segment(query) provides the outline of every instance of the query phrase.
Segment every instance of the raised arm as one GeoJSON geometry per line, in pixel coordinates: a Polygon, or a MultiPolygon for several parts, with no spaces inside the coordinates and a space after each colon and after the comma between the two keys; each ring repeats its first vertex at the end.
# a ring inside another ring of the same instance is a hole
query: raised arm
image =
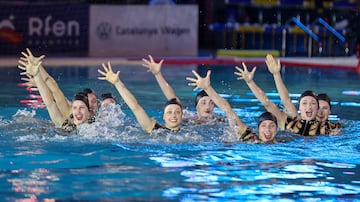
{"type": "Polygon", "coordinates": [[[276,86],[277,90],[282,101],[284,105],[286,113],[290,114],[289,115],[289,116],[294,117],[298,116],[297,108],[296,107],[292,102],[287,89],[282,79],[280,72],[281,65],[280,64],[280,60],[275,61],[275,60],[272,55],[268,54],[265,61],[269,71],[272,73],[276,86]]]}
{"type": "Polygon", "coordinates": [[[156,123],[155,120],[151,119],[141,106],[138,103],[136,99],[133,95],[119,78],[120,71],[119,71],[115,74],[112,69],[110,62],[109,61],[107,65],[103,64],[102,65],[104,71],[98,69],[98,72],[104,77],[98,77],[99,80],[106,80],[114,85],[118,91],[120,95],[131,110],[135,116],[138,122],[146,132],[150,133],[153,129],[156,123]]]}
{"type": "MultiPolygon", "coordinates": [[[[40,62],[39,69],[39,71],[46,85],[52,94],[53,97],[61,113],[63,113],[63,116],[68,117],[71,113],[71,104],[65,96],[54,79],[48,74],[40,62]]],[[[28,60],[30,60],[35,64],[39,63],[45,56],[43,55],[39,57],[37,57],[33,56],[33,55],[29,49],[27,49],[27,53],[23,52],[22,53],[23,57],[20,58],[20,61],[22,61],[27,64],[28,60]]]]}
{"type": "Polygon", "coordinates": [[[142,65],[147,68],[148,68],[148,72],[151,72],[155,77],[161,89],[167,100],[169,100],[173,98],[175,98],[180,102],[179,98],[176,95],[174,90],[168,83],[163,76],[161,71],[161,67],[164,61],[165,60],[162,60],[158,63],[156,63],[151,55],[147,55],[149,56],[149,60],[144,58],[142,60],[144,63],[142,65]]]}
{"type": "Polygon", "coordinates": [[[61,127],[63,123],[66,119],[67,118],[60,110],[57,105],[55,101],[52,93],[46,84],[44,80],[39,72],[39,69],[41,65],[41,59],[37,59],[33,57],[30,51],[28,49],[28,54],[24,53],[22,53],[26,58],[26,60],[22,60],[24,59],[19,60],[20,65],[18,67],[26,72],[22,72],[21,75],[27,74],[28,75],[32,76],[45,105],[46,106],[51,119],[55,124],[57,127],[61,127]]]}
{"type": "Polygon", "coordinates": [[[285,128],[285,123],[287,116],[285,113],[281,112],[277,105],[270,101],[269,99],[261,88],[255,83],[253,79],[255,71],[256,71],[256,67],[253,68],[251,72],[249,72],[245,63],[242,63],[243,67],[243,69],[237,66],[235,67],[237,71],[236,73],[235,71],[235,75],[240,76],[236,79],[240,80],[240,79],[244,80],[257,99],[262,103],[268,112],[270,112],[275,115],[278,121],[278,125],[283,131],[285,128]]]}
{"type": "Polygon", "coordinates": [[[231,107],[230,104],[215,91],[210,84],[210,76],[211,72],[209,69],[205,78],[201,77],[197,72],[193,70],[192,72],[196,78],[186,77],[186,80],[191,81],[187,84],[190,86],[195,86],[194,90],[196,90],[200,88],[202,88],[219,108],[226,114],[230,126],[239,128],[239,134],[242,134],[246,131],[247,127],[240,119],[235,112],[231,107]]]}

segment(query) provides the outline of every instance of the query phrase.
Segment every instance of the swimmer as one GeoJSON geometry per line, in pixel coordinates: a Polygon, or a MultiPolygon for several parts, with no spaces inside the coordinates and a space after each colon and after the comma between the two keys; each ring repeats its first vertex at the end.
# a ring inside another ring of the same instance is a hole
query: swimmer
{"type": "Polygon", "coordinates": [[[86,88],[82,91],[88,96],[90,107],[90,111],[92,116],[95,116],[98,110],[98,100],[97,96],[93,90],[89,88],[86,88]]]}
{"type": "Polygon", "coordinates": [[[215,104],[212,100],[208,95],[205,90],[201,90],[203,91],[198,92],[195,98],[195,105],[197,112],[199,118],[208,118],[213,116],[213,112],[215,105],[215,104]]]}
{"type": "Polygon", "coordinates": [[[249,72],[245,64],[243,62],[243,69],[236,66],[236,70],[238,71],[234,73],[240,77],[236,78],[239,80],[241,79],[245,81],[248,86],[257,98],[264,106],[267,110],[276,116],[278,123],[279,128],[282,130],[290,130],[295,133],[305,136],[323,134],[330,134],[326,129],[326,127],[316,120],[316,116],[319,109],[319,103],[317,99],[316,94],[312,91],[307,90],[302,93],[299,99],[299,106],[300,114],[298,114],[295,105],[291,101],[287,89],[283,83],[279,72],[280,66],[280,61],[276,62],[271,55],[267,55],[266,59],[266,63],[271,73],[273,73],[276,85],[277,88],[284,105],[287,112],[283,112],[273,103],[269,99],[261,89],[256,84],[253,79],[256,68],[255,66],[251,72],[249,72]]]}
{"type": "Polygon", "coordinates": [[[106,65],[102,64],[104,71],[98,69],[98,72],[104,77],[98,77],[99,80],[106,80],[115,86],[118,91],[120,95],[131,110],[135,116],[138,122],[141,126],[146,132],[150,133],[155,130],[163,128],[163,129],[167,129],[171,131],[179,131],[182,119],[183,113],[183,108],[179,101],[175,98],[168,99],[164,107],[163,113],[163,119],[165,122],[165,126],[162,126],[153,119],[148,116],[148,115],[141,106],[133,95],[127,88],[124,83],[120,80],[119,76],[120,74],[120,70],[115,74],[112,69],[110,62],[106,65]]]}
{"type": "MultiPolygon", "coordinates": [[[[213,101],[212,101],[205,91],[200,91],[196,96],[195,101],[195,105],[197,112],[197,116],[195,122],[196,123],[205,123],[209,121],[218,120],[222,121],[224,120],[220,118],[215,116],[214,115],[213,113],[215,105],[213,101]]],[[[161,72],[161,67],[164,61],[165,60],[162,60],[158,63],[156,63],[151,55],[148,55],[149,59],[142,59],[144,63],[142,65],[147,68],[148,68],[148,72],[151,72],[155,77],[163,93],[167,99],[176,98],[180,103],[180,99],[175,95],[175,91],[174,90],[168,83],[163,76],[161,72]]],[[[195,121],[187,120],[190,122],[194,122],[195,121]]]]}
{"type": "MultiPolygon", "coordinates": [[[[19,60],[20,65],[18,67],[26,72],[21,73],[21,75],[26,75],[30,77],[36,85],[46,107],[50,117],[57,128],[62,128],[65,122],[70,123],[77,125],[84,123],[81,120],[80,115],[76,113],[76,109],[80,107],[78,103],[74,106],[67,100],[55,81],[53,79],[44,69],[41,64],[44,56],[38,57],[34,57],[29,49],[27,49],[27,53],[22,52],[22,55],[26,57],[19,60]],[[71,120],[71,116],[80,118],[78,120],[74,120],[74,124],[71,120]]],[[[85,113],[84,115],[81,115],[87,119],[88,118],[85,113]]],[[[78,100],[76,96],[73,101],[78,100]]]]}
{"type": "Polygon", "coordinates": [[[209,70],[204,78],[200,76],[197,72],[193,70],[192,72],[196,78],[187,77],[186,80],[190,81],[189,86],[194,86],[196,91],[198,88],[202,88],[220,109],[225,113],[229,123],[230,127],[234,128],[236,129],[241,141],[248,141],[257,143],[261,142],[272,143],[277,143],[275,137],[277,133],[277,122],[276,117],[269,112],[265,112],[259,117],[258,124],[259,135],[252,133],[250,128],[244,123],[242,121],[231,107],[229,103],[216,92],[212,87],[210,83],[210,77],[211,71],[209,70]]]}
{"type": "MultiPolygon", "coordinates": [[[[268,55],[267,54],[265,63],[266,62],[268,69],[273,75],[274,80],[281,99],[284,104],[285,109],[290,115],[295,116],[293,115],[298,115],[297,110],[295,106],[290,99],[288,91],[282,79],[280,72],[281,67],[280,62],[280,60],[275,61],[272,55],[268,55]]],[[[320,130],[320,134],[329,134],[333,135],[335,134],[339,134],[339,130],[341,126],[340,124],[333,123],[328,120],[328,116],[330,114],[327,114],[326,117],[327,120],[320,120],[316,117],[317,121],[321,122],[320,130]]],[[[316,97],[318,104],[318,112],[316,113],[317,117],[319,113],[321,113],[320,110],[320,105],[326,104],[330,107],[331,106],[330,102],[330,98],[326,95],[321,95],[319,96],[321,97],[317,96],[316,97]],[[324,103],[323,101],[320,101],[320,99],[327,99],[328,103],[324,103]]],[[[305,117],[302,115],[306,113],[300,113],[303,119],[305,117]]],[[[310,95],[313,96],[317,94],[313,93],[310,95]]],[[[299,102],[299,107],[301,106],[301,102],[299,102]]],[[[300,98],[302,97],[301,95],[300,98]]]]}
{"type": "Polygon", "coordinates": [[[90,123],[94,122],[94,120],[91,115],[90,107],[87,95],[83,92],[78,92],[80,93],[75,94],[73,99],[72,101],[71,110],[72,112],[69,118],[64,121],[61,127],[64,131],[70,132],[76,129],[77,126],[86,123],[90,123]]]}
{"type": "Polygon", "coordinates": [[[101,100],[100,109],[101,109],[109,105],[110,104],[116,104],[116,100],[114,96],[110,93],[105,93],[101,95],[101,100]]]}
{"type": "Polygon", "coordinates": [[[329,120],[328,119],[328,117],[331,113],[331,105],[330,98],[327,94],[323,93],[317,95],[317,99],[319,100],[319,110],[317,116],[317,120],[321,122],[329,120]]]}
{"type": "Polygon", "coordinates": [[[322,93],[317,95],[317,98],[319,102],[319,110],[316,117],[319,122],[326,123],[328,128],[331,130],[330,133],[331,134],[339,134],[340,132],[341,124],[338,122],[332,122],[328,119],[330,114],[331,114],[331,103],[330,98],[326,93],[322,93]]]}

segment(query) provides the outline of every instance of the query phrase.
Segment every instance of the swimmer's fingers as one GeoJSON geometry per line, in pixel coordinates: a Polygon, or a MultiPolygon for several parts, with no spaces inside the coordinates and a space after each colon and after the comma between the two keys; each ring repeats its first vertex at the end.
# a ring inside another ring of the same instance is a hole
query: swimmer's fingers
{"type": "Polygon", "coordinates": [[[192,72],[197,79],[201,78],[201,76],[194,70],[192,70],[192,72]]]}
{"type": "Polygon", "coordinates": [[[153,58],[151,55],[148,55],[149,58],[151,63],[154,63],[154,59],[153,58]]]}
{"type": "Polygon", "coordinates": [[[19,80],[28,81],[29,81],[29,78],[23,77],[19,80]]]}
{"type": "Polygon", "coordinates": [[[34,57],[32,53],[29,48],[26,48],[27,54],[28,52],[28,57],[34,57]]]}
{"type": "Polygon", "coordinates": [[[104,76],[99,76],[98,79],[101,80],[107,80],[106,73],[98,69],[98,73],[100,73],[102,75],[104,76]]]}
{"type": "Polygon", "coordinates": [[[21,76],[26,75],[27,76],[28,75],[27,72],[21,72],[20,74],[21,76]]]}
{"type": "Polygon", "coordinates": [[[32,80],[34,79],[25,78],[21,78],[22,81],[25,81],[23,84],[29,87],[36,87],[36,85],[34,81],[32,80]]]}
{"type": "Polygon", "coordinates": [[[22,55],[26,58],[28,58],[30,56],[24,52],[21,52],[22,55]]]}
{"type": "Polygon", "coordinates": [[[190,83],[192,82],[188,83],[188,86],[195,87],[193,90],[195,91],[200,88],[198,87],[197,83],[190,83]]]}
{"type": "Polygon", "coordinates": [[[38,60],[43,60],[41,59],[45,58],[45,55],[40,55],[42,56],[38,57],[38,60]]]}
{"type": "Polygon", "coordinates": [[[144,58],[142,58],[142,62],[143,60],[144,64],[142,64],[143,66],[148,67],[150,65],[150,61],[144,58]]]}
{"type": "Polygon", "coordinates": [[[105,65],[107,71],[112,71],[111,65],[109,60],[105,65]]]}
{"type": "Polygon", "coordinates": [[[266,56],[266,60],[267,60],[272,63],[275,62],[275,61],[272,55],[271,54],[267,54],[266,56]]]}
{"type": "Polygon", "coordinates": [[[117,79],[119,79],[120,75],[120,71],[117,71],[115,76],[116,76],[117,79]]]}
{"type": "Polygon", "coordinates": [[[162,60],[157,64],[161,66],[163,64],[164,60],[163,58],[162,60]]]}
{"type": "Polygon", "coordinates": [[[234,72],[234,74],[238,76],[242,76],[244,74],[241,72],[234,72]]]}
{"type": "Polygon", "coordinates": [[[246,71],[247,73],[248,69],[245,63],[243,62],[242,61],[242,65],[244,69],[244,71],[246,71]]]}
{"type": "Polygon", "coordinates": [[[236,80],[244,80],[246,79],[242,76],[240,76],[236,78],[238,79],[236,80]]]}
{"type": "MultiPolygon", "coordinates": [[[[18,61],[20,65],[18,66],[22,65],[21,66],[26,69],[27,63],[26,63],[23,61],[20,60],[18,61]]],[[[21,69],[20,66],[19,68],[21,69]]]]}
{"type": "Polygon", "coordinates": [[[97,69],[98,73],[104,76],[106,76],[106,73],[99,69],[98,70],[97,69]]]}
{"type": "Polygon", "coordinates": [[[197,81],[197,79],[190,77],[186,77],[186,80],[196,83],[197,81]]]}
{"type": "Polygon", "coordinates": [[[238,76],[237,79],[238,80],[239,80],[243,79],[244,71],[244,70],[237,66],[235,67],[237,70],[238,71],[233,73],[238,76]]]}
{"type": "Polygon", "coordinates": [[[241,73],[245,72],[244,71],[244,69],[238,66],[235,66],[236,70],[241,73]]]}
{"type": "Polygon", "coordinates": [[[26,62],[28,61],[28,59],[24,57],[20,57],[20,60],[26,62]]]}
{"type": "Polygon", "coordinates": [[[26,67],[19,65],[18,64],[18,68],[24,71],[26,71],[26,67]]]}
{"type": "Polygon", "coordinates": [[[143,62],[142,66],[147,68],[147,72],[151,72],[151,68],[150,64],[148,64],[146,59],[142,59],[144,63],[143,62]]]}
{"type": "Polygon", "coordinates": [[[106,80],[106,77],[98,77],[99,80],[106,80]]]}
{"type": "Polygon", "coordinates": [[[209,79],[210,79],[211,71],[212,70],[208,70],[207,73],[206,77],[204,78],[209,79]]]}
{"type": "Polygon", "coordinates": [[[255,75],[254,74],[256,70],[256,66],[254,67],[253,68],[250,73],[251,75],[255,75]]]}
{"type": "MultiPolygon", "coordinates": [[[[102,66],[105,71],[104,73],[103,71],[103,75],[106,75],[106,72],[110,71],[109,70],[107,66],[105,65],[107,64],[102,63],[102,66]]],[[[98,71],[99,71],[99,70],[98,69],[98,71]]],[[[102,72],[102,71],[101,70],[101,72],[102,72]]]]}
{"type": "Polygon", "coordinates": [[[109,60],[107,64],[108,64],[107,68],[108,66],[108,71],[112,73],[113,72],[110,61],[109,60]]]}

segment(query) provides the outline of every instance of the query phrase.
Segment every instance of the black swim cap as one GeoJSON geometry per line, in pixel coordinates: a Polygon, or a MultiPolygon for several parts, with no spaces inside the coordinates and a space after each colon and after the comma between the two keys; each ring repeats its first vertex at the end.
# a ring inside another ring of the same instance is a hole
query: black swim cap
{"type": "Polygon", "coordinates": [[[101,100],[104,101],[106,99],[111,98],[115,100],[116,100],[114,96],[110,93],[105,93],[101,95],[101,100]]]}
{"type": "Polygon", "coordinates": [[[208,95],[205,91],[206,90],[201,90],[203,91],[198,92],[195,98],[195,107],[196,107],[200,99],[205,96],[209,96],[208,95]]]}
{"type": "Polygon", "coordinates": [[[265,112],[259,116],[258,121],[258,128],[261,123],[262,122],[266,120],[270,120],[274,122],[275,122],[276,126],[278,125],[277,120],[277,119],[272,113],[268,112],[265,112]]]}
{"type": "Polygon", "coordinates": [[[323,94],[318,94],[317,97],[318,100],[322,100],[328,102],[328,103],[330,107],[331,110],[331,104],[330,97],[325,93],[321,93],[323,94]]]}
{"type": "Polygon", "coordinates": [[[175,104],[180,106],[182,110],[183,108],[183,106],[178,102],[176,98],[173,98],[169,100],[165,103],[163,110],[165,110],[166,107],[171,104],[175,104]]]}
{"type": "Polygon", "coordinates": [[[86,94],[94,93],[94,91],[93,90],[89,88],[85,88],[85,90],[84,88],[82,92],[86,94]]]}
{"type": "Polygon", "coordinates": [[[78,100],[82,101],[83,102],[84,102],[88,109],[89,111],[90,109],[87,93],[86,95],[84,92],[78,92],[80,93],[76,93],[73,98],[73,101],[78,100]]]}
{"type": "Polygon", "coordinates": [[[319,107],[319,102],[317,96],[315,92],[310,90],[307,90],[303,92],[299,98],[299,104],[300,102],[303,97],[310,96],[315,98],[318,104],[319,107]]]}

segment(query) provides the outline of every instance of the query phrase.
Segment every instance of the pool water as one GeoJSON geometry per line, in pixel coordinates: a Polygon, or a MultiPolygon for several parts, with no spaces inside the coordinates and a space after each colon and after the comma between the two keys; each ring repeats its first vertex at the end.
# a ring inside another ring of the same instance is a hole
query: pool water
{"type": "MultiPolygon", "coordinates": [[[[207,125],[183,126],[179,133],[161,132],[149,135],[142,130],[114,87],[110,83],[98,80],[97,67],[47,67],[48,72],[55,78],[67,97],[71,99],[72,95],[86,87],[90,87],[98,93],[110,92],[116,95],[119,105],[109,109],[110,116],[94,124],[80,127],[78,133],[66,137],[61,130],[54,128],[45,109],[31,109],[18,101],[28,98],[29,92],[17,85],[20,81],[16,67],[0,69],[2,85],[0,89],[0,164],[0,201],[28,200],[49,201],[189,201],[318,201],[355,201],[360,199],[360,97],[357,93],[360,89],[360,77],[357,73],[330,69],[316,69],[287,67],[282,71],[284,81],[294,102],[303,90],[311,89],[319,93],[327,92],[331,97],[333,106],[331,119],[340,121],[344,127],[341,135],[331,136],[303,137],[283,132],[279,134],[289,142],[271,145],[240,143],[225,123],[212,123],[207,125]]],[[[212,69],[211,82],[216,91],[227,99],[244,122],[256,130],[257,118],[265,109],[254,97],[244,81],[236,80],[233,66],[163,66],[163,73],[182,101],[188,113],[195,113],[193,88],[187,86],[186,76],[192,76],[191,70],[196,69],[203,77],[208,69],[212,69]]],[[[121,70],[121,78],[147,112],[162,124],[162,110],[165,99],[152,74],[147,72],[145,68],[132,65],[113,68],[121,70]]],[[[254,80],[269,96],[272,101],[281,105],[272,77],[265,67],[258,67],[254,80]]],[[[219,109],[214,109],[217,114],[223,115],[219,109]]]]}

